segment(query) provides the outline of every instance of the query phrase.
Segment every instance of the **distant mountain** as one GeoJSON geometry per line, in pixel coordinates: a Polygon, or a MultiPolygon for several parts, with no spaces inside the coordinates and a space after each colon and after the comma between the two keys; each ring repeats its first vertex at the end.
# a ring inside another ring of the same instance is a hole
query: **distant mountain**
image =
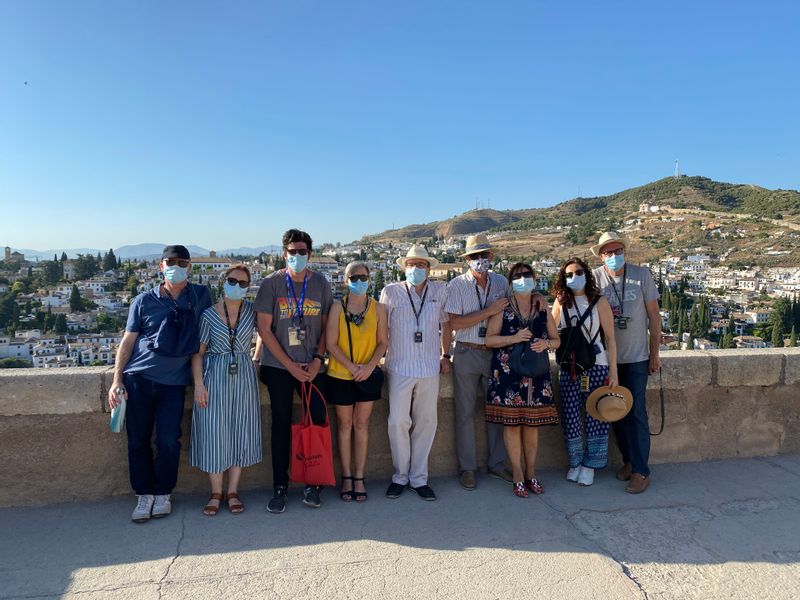
{"type": "Polygon", "coordinates": [[[278,245],[265,245],[267,246],[251,247],[243,247],[226,249],[216,252],[220,255],[247,255],[256,256],[262,253],[273,254],[279,254],[282,250],[282,246],[278,245]]]}
{"type": "Polygon", "coordinates": [[[90,255],[95,255],[99,252],[103,255],[109,249],[101,250],[94,248],[73,248],[71,249],[63,248],[43,250],[38,250],[23,248],[12,248],[12,251],[17,251],[23,253],[27,260],[52,260],[54,255],[61,257],[62,252],[66,252],[68,258],[77,258],[77,254],[90,255]]]}
{"type": "Polygon", "coordinates": [[[367,236],[365,240],[424,239],[436,236],[464,235],[485,231],[521,231],[569,224],[580,231],[579,238],[604,229],[618,227],[631,213],[637,213],[641,204],[648,203],[678,209],[694,209],[750,215],[757,217],[800,223],[800,192],[793,190],[770,190],[756,185],[723,183],[699,176],[683,176],[666,178],[607,196],[573,199],[545,208],[498,211],[489,209],[472,210],[447,220],[412,225],[367,236]]]}
{"type": "MultiPolygon", "coordinates": [[[[64,252],[70,260],[80,255],[104,255],[109,249],[85,248],[60,248],[44,250],[39,250],[24,248],[12,248],[12,251],[17,251],[23,253],[27,260],[52,260],[55,254],[59,259],[64,252]]],[[[159,258],[166,244],[160,243],[141,243],[143,244],[127,245],[114,249],[115,256],[122,259],[150,260],[159,258]]],[[[281,245],[266,245],[258,247],[247,247],[231,248],[217,251],[217,255],[221,256],[232,255],[249,255],[256,256],[262,253],[274,254],[281,253],[281,245]]],[[[210,255],[210,250],[194,245],[188,245],[187,248],[193,257],[206,257],[210,255]]]]}
{"type": "MultiPolygon", "coordinates": [[[[163,250],[167,244],[161,243],[143,243],[134,245],[127,245],[114,249],[115,256],[124,260],[131,259],[150,260],[160,258],[163,250]]],[[[200,247],[192,245],[186,245],[191,255],[204,257],[209,255],[210,251],[200,247]]]]}

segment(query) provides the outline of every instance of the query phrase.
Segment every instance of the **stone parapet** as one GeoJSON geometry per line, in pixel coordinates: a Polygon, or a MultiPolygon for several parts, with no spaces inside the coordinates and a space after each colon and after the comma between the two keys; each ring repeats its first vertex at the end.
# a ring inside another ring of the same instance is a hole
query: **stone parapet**
{"type": "MultiPolygon", "coordinates": [[[[0,506],[91,499],[129,492],[125,435],[110,434],[105,399],[112,372],[108,367],[45,370],[23,369],[0,370],[0,482],[0,506]]],[[[651,464],[724,458],[760,456],[800,452],[800,348],[785,349],[664,352],[662,375],[667,423],[663,434],[652,439],[651,464]]],[[[452,379],[443,375],[440,386],[439,427],[430,458],[430,475],[456,474],[452,379]]],[[[376,402],[370,426],[370,445],[367,477],[389,477],[393,471],[387,433],[388,402],[385,398],[376,402]]],[[[265,487],[271,484],[269,441],[269,396],[261,384],[264,462],[245,471],[243,488],[265,487]]],[[[183,426],[183,453],[178,491],[196,491],[208,488],[206,476],[188,465],[188,452],[192,397],[189,389],[183,426]]],[[[549,427],[541,431],[537,467],[560,468],[567,466],[561,427],[549,427]]],[[[648,383],[648,407],[652,429],[659,428],[659,377],[654,375],[648,383]]],[[[483,408],[479,399],[476,424],[480,457],[485,455],[483,408]]],[[[335,448],[336,429],[334,408],[330,409],[335,448]]],[[[620,461],[612,440],[611,462],[620,461]]]]}

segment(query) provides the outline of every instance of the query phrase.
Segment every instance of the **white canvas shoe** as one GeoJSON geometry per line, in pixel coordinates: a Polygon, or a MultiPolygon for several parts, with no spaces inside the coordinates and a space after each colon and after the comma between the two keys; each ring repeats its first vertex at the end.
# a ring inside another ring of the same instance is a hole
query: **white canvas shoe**
{"type": "Polygon", "coordinates": [[[167,516],[171,513],[171,497],[169,493],[165,495],[156,495],[154,501],[152,512],[152,518],[161,518],[167,516]]]}
{"type": "Polygon", "coordinates": [[[154,496],[149,494],[145,495],[137,495],[138,500],[136,507],[132,513],[131,518],[133,522],[140,523],[144,523],[150,519],[154,503],[154,496]]]}
{"type": "Polygon", "coordinates": [[[577,482],[580,473],[581,467],[579,466],[574,468],[570,468],[567,473],[566,478],[569,481],[573,482],[577,482]]]}
{"type": "Polygon", "coordinates": [[[589,486],[593,484],[594,476],[594,469],[586,467],[580,467],[580,471],[577,479],[577,483],[582,486],[589,486]]]}

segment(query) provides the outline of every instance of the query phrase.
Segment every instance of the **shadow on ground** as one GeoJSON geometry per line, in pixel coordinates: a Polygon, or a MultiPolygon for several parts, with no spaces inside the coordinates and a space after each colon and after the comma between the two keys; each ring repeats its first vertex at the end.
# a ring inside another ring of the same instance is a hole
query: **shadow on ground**
{"type": "Polygon", "coordinates": [[[463,491],[453,478],[432,480],[440,500],[425,503],[410,491],[394,502],[382,497],[387,482],[369,481],[370,500],[362,505],[342,503],[333,489],[325,491],[321,510],[303,508],[297,487],[290,492],[288,511],[281,515],[266,514],[267,491],[243,495],[248,511],[236,517],[224,510],[214,519],[200,514],[205,496],[176,496],[172,517],[137,526],[128,521],[134,497],[116,498],[102,502],[0,510],[0,598],[79,597],[162,598],[197,597],[398,597],[528,597],[546,592],[550,597],[623,598],[793,597],[800,581],[800,456],[656,466],[650,491],[640,496],[627,495],[609,468],[598,475],[595,485],[585,489],[565,481],[561,472],[543,472],[546,494],[523,500],[512,495],[509,485],[483,476],[476,491],[463,491]]]}

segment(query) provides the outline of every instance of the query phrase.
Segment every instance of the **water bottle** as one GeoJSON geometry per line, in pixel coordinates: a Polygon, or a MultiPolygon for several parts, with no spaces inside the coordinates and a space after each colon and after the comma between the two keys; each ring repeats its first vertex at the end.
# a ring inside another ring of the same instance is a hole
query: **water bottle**
{"type": "Polygon", "coordinates": [[[115,391],[115,393],[118,403],[116,407],[112,409],[110,420],[110,428],[113,433],[121,433],[124,427],[124,423],[126,411],[126,397],[125,388],[119,386],[115,391]]]}

